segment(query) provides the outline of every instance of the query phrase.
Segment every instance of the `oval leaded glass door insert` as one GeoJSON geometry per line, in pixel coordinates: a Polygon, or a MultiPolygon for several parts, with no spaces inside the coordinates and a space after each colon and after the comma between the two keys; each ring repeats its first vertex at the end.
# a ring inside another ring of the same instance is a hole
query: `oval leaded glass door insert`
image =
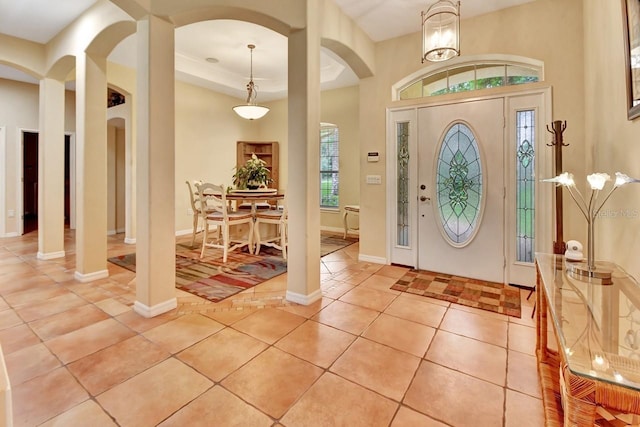
{"type": "Polygon", "coordinates": [[[441,230],[447,241],[453,246],[462,247],[470,243],[476,233],[480,220],[484,192],[482,163],[478,146],[473,132],[466,124],[458,122],[451,125],[441,142],[437,160],[436,179],[436,191],[438,216],[440,220],[441,230]]]}

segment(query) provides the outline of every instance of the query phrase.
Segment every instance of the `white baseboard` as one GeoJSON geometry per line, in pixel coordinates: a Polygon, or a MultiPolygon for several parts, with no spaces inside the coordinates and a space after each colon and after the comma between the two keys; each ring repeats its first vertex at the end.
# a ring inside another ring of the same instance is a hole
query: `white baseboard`
{"type": "Polygon", "coordinates": [[[285,296],[286,300],[300,304],[305,305],[309,305],[322,298],[322,294],[321,289],[317,289],[317,290],[313,292],[309,295],[305,295],[289,291],[287,291],[285,296]]]}
{"type": "Polygon", "coordinates": [[[125,236],[124,243],[127,244],[136,244],[136,238],[126,238],[125,236]]]}
{"type": "Polygon", "coordinates": [[[5,233],[2,237],[8,238],[9,237],[17,237],[19,236],[18,232],[8,232],[10,233],[5,233]]]}
{"type": "Polygon", "coordinates": [[[77,271],[74,274],[75,279],[81,282],[85,283],[109,277],[110,276],[107,269],[87,274],[83,274],[77,271]]]}
{"type": "Polygon", "coordinates": [[[369,262],[377,264],[388,264],[387,259],[384,257],[379,257],[362,254],[358,254],[358,260],[364,262],[369,262]]]}
{"type": "Polygon", "coordinates": [[[117,233],[116,230],[108,230],[107,233],[108,236],[115,235],[117,233]]]}
{"type": "Polygon", "coordinates": [[[38,251],[37,254],[37,259],[42,260],[48,260],[57,258],[61,258],[65,256],[65,251],[59,251],[55,252],[43,253],[38,251]]]}
{"type": "Polygon", "coordinates": [[[133,310],[137,313],[146,318],[154,317],[174,309],[177,307],[177,298],[173,298],[171,299],[156,305],[150,307],[138,301],[134,301],[133,310]]]}
{"type": "MultiPolygon", "coordinates": [[[[191,227],[190,229],[182,230],[177,230],[175,234],[176,237],[181,236],[190,235],[193,233],[193,229],[191,227]]],[[[202,231],[199,227],[198,229],[198,232],[202,231]]]]}

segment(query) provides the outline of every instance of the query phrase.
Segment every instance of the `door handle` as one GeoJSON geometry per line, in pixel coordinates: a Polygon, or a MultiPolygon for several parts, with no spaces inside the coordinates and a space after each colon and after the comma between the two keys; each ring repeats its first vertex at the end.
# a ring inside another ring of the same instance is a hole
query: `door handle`
{"type": "Polygon", "coordinates": [[[420,196],[420,201],[424,202],[426,201],[430,201],[431,199],[430,197],[422,196],[420,196]]]}

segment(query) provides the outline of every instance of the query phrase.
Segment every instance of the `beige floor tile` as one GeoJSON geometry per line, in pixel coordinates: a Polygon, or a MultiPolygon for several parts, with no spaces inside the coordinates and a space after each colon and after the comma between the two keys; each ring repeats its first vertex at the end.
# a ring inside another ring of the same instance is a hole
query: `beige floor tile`
{"type": "Polygon", "coordinates": [[[266,349],[268,345],[257,339],[230,328],[225,328],[217,333],[179,353],[176,357],[216,382],[220,381],[266,349]]]}
{"type": "Polygon", "coordinates": [[[11,307],[15,308],[33,303],[37,303],[41,301],[49,299],[69,293],[70,291],[63,287],[56,284],[52,284],[48,286],[41,286],[33,288],[29,288],[21,291],[15,292],[5,296],[5,300],[11,307]]]}
{"type": "Polygon", "coordinates": [[[420,362],[420,358],[408,354],[363,338],[358,338],[354,344],[334,363],[330,370],[335,373],[345,378],[397,401],[401,400],[411,381],[420,362]]]}
{"type": "Polygon", "coordinates": [[[366,288],[360,286],[351,290],[342,296],[339,300],[345,302],[378,311],[383,311],[396,297],[396,295],[382,291],[366,288]]]}
{"type": "Polygon", "coordinates": [[[536,330],[533,328],[513,323],[509,323],[508,340],[508,349],[517,351],[531,355],[535,355],[536,335],[536,330]]]}
{"type": "Polygon", "coordinates": [[[64,413],[40,425],[39,427],[81,426],[102,427],[114,427],[118,425],[114,422],[94,400],[87,400],[64,413]]]}
{"type": "Polygon", "coordinates": [[[366,329],[373,320],[378,317],[379,312],[339,301],[336,301],[331,304],[322,310],[315,316],[312,319],[324,324],[334,327],[353,334],[358,335],[366,329]]]}
{"type": "Polygon", "coordinates": [[[506,396],[505,427],[536,427],[545,425],[543,404],[541,400],[510,390],[506,390],[506,396]]]}
{"type": "Polygon", "coordinates": [[[262,353],[228,377],[221,383],[224,387],[267,414],[275,418],[280,418],[304,393],[317,379],[323,373],[322,369],[282,351],[272,347],[262,353]]]}
{"type": "Polygon", "coordinates": [[[237,322],[231,327],[263,341],[267,343],[272,344],[284,336],[304,322],[306,318],[280,310],[271,308],[257,311],[237,322]]]}
{"type": "Polygon", "coordinates": [[[107,319],[69,333],[52,339],[46,342],[47,347],[64,363],[69,363],[107,347],[129,338],[135,333],[113,319],[107,319]]]}
{"type": "Polygon", "coordinates": [[[307,361],[324,368],[328,368],[346,349],[357,337],[348,333],[322,324],[315,321],[309,320],[289,334],[275,345],[282,350],[307,361]]]}
{"type": "Polygon", "coordinates": [[[498,386],[453,370],[425,361],[420,366],[403,402],[410,407],[452,426],[461,427],[496,426],[503,425],[504,388],[498,386]]]}
{"type": "Polygon", "coordinates": [[[425,427],[446,427],[446,424],[441,423],[429,417],[404,406],[401,406],[398,411],[390,427],[418,427],[416,426],[425,427]]]}
{"type": "Polygon", "coordinates": [[[540,399],[541,397],[541,386],[539,380],[537,368],[537,357],[514,351],[509,350],[508,355],[507,382],[507,388],[521,392],[540,399]]]}
{"type": "Polygon", "coordinates": [[[94,304],[110,316],[116,316],[122,314],[131,310],[131,307],[120,302],[112,298],[108,298],[97,302],[94,304]]]}
{"type": "Polygon", "coordinates": [[[395,279],[399,279],[407,273],[411,269],[407,267],[396,266],[390,265],[385,265],[379,269],[375,274],[388,277],[395,279]]]}
{"type": "Polygon", "coordinates": [[[131,310],[115,317],[116,319],[136,332],[141,333],[154,328],[176,318],[177,316],[174,310],[152,318],[146,318],[131,310]]]}
{"type": "Polygon", "coordinates": [[[32,346],[41,342],[37,335],[33,333],[30,327],[25,324],[19,324],[19,325],[6,329],[0,330],[0,342],[3,354],[7,355],[26,347],[32,346]]]}
{"type": "Polygon", "coordinates": [[[400,295],[402,292],[391,289],[391,287],[396,281],[396,279],[389,277],[381,275],[376,274],[368,277],[367,279],[361,282],[360,287],[386,292],[396,295],[400,295]]]}
{"type": "Polygon", "coordinates": [[[425,359],[498,385],[504,386],[506,379],[506,349],[469,338],[443,331],[438,331],[426,355],[425,359]]]}
{"type": "Polygon", "coordinates": [[[61,365],[59,361],[49,350],[45,345],[40,343],[20,350],[5,356],[5,361],[11,384],[13,387],[37,376],[45,374],[57,368],[61,365]]]}
{"type": "Polygon", "coordinates": [[[173,426],[178,427],[187,426],[194,427],[198,426],[207,427],[212,426],[237,427],[268,427],[273,425],[272,419],[219,386],[217,386],[203,394],[163,422],[158,426],[165,427],[173,426]]]}
{"type": "Polygon", "coordinates": [[[225,326],[209,318],[198,314],[188,314],[144,332],[143,335],[150,340],[156,343],[169,352],[174,354],[208,337],[222,329],[225,326]]]}
{"type": "Polygon", "coordinates": [[[286,311],[306,318],[310,318],[319,312],[323,308],[333,302],[333,300],[329,298],[322,298],[317,301],[311,304],[307,305],[294,304],[283,307],[279,307],[280,310],[286,311]]]}
{"type": "Polygon", "coordinates": [[[31,322],[28,324],[40,338],[45,341],[50,339],[79,329],[109,318],[109,316],[101,310],[92,305],[83,305],[49,317],[31,322]]]}
{"type": "Polygon", "coordinates": [[[170,358],[121,384],[114,387],[97,397],[97,401],[107,412],[113,416],[118,424],[125,427],[129,426],[136,427],[154,426],[214,385],[210,380],[174,358],[170,358]],[[134,396],[145,396],[141,399],[135,399],[134,396]]]}
{"type": "Polygon", "coordinates": [[[317,381],[287,413],[281,420],[283,425],[287,426],[306,427],[329,426],[379,427],[388,426],[397,408],[398,404],[358,385],[327,372],[317,381]]]}
{"type": "Polygon", "coordinates": [[[95,396],[128,379],[169,357],[169,353],[140,336],[130,338],[87,356],[68,365],[69,370],[88,391],[91,395],[95,396]]]}
{"type": "Polygon", "coordinates": [[[430,303],[431,299],[420,297],[420,299],[413,297],[409,297],[405,294],[401,294],[385,309],[385,313],[396,317],[434,327],[439,326],[447,310],[446,307],[430,303]]]}
{"type": "Polygon", "coordinates": [[[434,328],[392,316],[387,315],[383,313],[371,324],[363,334],[364,337],[377,342],[411,354],[419,357],[423,357],[436,331],[434,328]]]}
{"type": "Polygon", "coordinates": [[[2,330],[14,327],[23,324],[23,320],[19,317],[13,309],[3,310],[5,311],[0,312],[0,330],[2,330]]]}
{"type": "Polygon", "coordinates": [[[349,291],[355,288],[355,285],[347,284],[347,283],[330,280],[331,281],[324,282],[321,286],[323,296],[328,298],[337,299],[349,291]]]}
{"type": "Polygon", "coordinates": [[[70,409],[89,398],[86,392],[65,368],[61,367],[46,374],[34,378],[12,388],[14,427],[37,425],[70,409]],[[56,391],[47,393],[45,390],[56,391]]]}
{"type": "Polygon", "coordinates": [[[16,311],[25,322],[29,322],[63,312],[73,308],[88,304],[87,302],[73,293],[67,293],[56,297],[27,305],[19,307],[16,311]]]}
{"type": "Polygon", "coordinates": [[[231,309],[223,310],[207,311],[204,315],[213,319],[225,325],[229,326],[253,313],[257,309],[253,308],[229,308],[231,309]]]}
{"type": "Polygon", "coordinates": [[[507,328],[508,324],[506,317],[503,319],[497,319],[468,312],[454,309],[447,310],[447,312],[440,327],[443,330],[462,335],[506,348],[507,342],[507,328]]]}

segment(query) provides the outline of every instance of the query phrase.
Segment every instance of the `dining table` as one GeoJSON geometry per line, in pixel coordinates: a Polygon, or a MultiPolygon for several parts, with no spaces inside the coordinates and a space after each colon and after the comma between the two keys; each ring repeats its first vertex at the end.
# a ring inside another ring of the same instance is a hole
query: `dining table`
{"type": "Polygon", "coordinates": [[[282,200],[285,198],[285,194],[275,189],[260,189],[252,190],[246,189],[248,190],[230,190],[226,195],[226,199],[229,201],[233,201],[237,204],[236,209],[242,203],[251,203],[251,213],[255,215],[259,202],[266,202],[282,200]]]}

